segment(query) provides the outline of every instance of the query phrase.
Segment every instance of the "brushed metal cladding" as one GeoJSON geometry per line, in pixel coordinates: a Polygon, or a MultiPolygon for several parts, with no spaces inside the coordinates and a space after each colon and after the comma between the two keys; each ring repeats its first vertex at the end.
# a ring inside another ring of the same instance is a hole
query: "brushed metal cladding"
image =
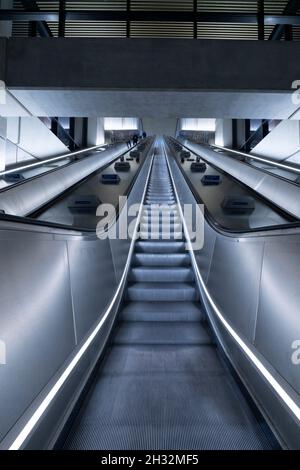
{"type": "Polygon", "coordinates": [[[0,338],[6,345],[6,365],[0,366],[0,439],[2,438],[48,382],[75,347],[74,329],[69,281],[68,264],[65,242],[44,241],[42,236],[40,240],[1,240],[0,249],[1,268],[0,275],[0,293],[1,301],[0,324],[0,338]]]}
{"type": "Polygon", "coordinates": [[[260,285],[260,278],[264,242],[252,240],[246,241],[233,238],[228,238],[217,235],[207,287],[214,295],[214,299],[221,308],[222,313],[234,328],[251,342],[254,340],[259,291],[260,285]]]}
{"type": "Polygon", "coordinates": [[[94,241],[82,240],[68,242],[68,249],[70,272],[71,287],[73,303],[76,337],[78,343],[81,341],[87,332],[96,321],[100,319],[113,295],[117,286],[116,280],[113,268],[112,256],[108,239],[100,241],[94,241]]]}
{"type": "Polygon", "coordinates": [[[0,192],[0,209],[4,210],[6,214],[21,216],[25,216],[33,212],[88,175],[104,166],[120,155],[125,152],[127,148],[125,144],[118,144],[110,148],[75,162],[68,166],[59,168],[49,173],[42,174],[31,180],[25,181],[21,184],[10,187],[0,192]]]}
{"type": "Polygon", "coordinates": [[[204,282],[207,284],[211,268],[214,251],[217,236],[215,232],[206,224],[204,226],[204,244],[202,249],[195,253],[195,257],[198,265],[201,270],[204,282]]]}
{"type": "Polygon", "coordinates": [[[261,283],[261,288],[255,342],[255,346],[300,395],[300,364],[293,363],[292,354],[296,351],[291,347],[295,341],[300,341],[300,243],[299,239],[286,239],[284,243],[276,241],[266,243],[261,283]]]}
{"type": "MultiPolygon", "coordinates": [[[[72,411],[78,400],[83,389],[86,384],[86,380],[92,372],[108,340],[109,335],[118,310],[118,305],[121,295],[119,295],[107,321],[103,325],[99,333],[90,347],[83,356],[58,394],[54,399],[50,407],[40,421],[35,431],[26,443],[26,450],[46,450],[52,449],[60,435],[72,411]]],[[[52,378],[47,385],[46,390],[50,391],[59,376],[59,374],[52,378]]],[[[33,403],[33,410],[39,405],[40,398],[39,396],[33,403]]],[[[11,442],[11,436],[7,436],[2,445],[11,442]]],[[[30,417],[32,413],[26,413],[26,418],[30,417]]]]}
{"type": "MultiPolygon", "coordinates": [[[[200,268],[204,281],[207,282],[210,270],[216,237],[216,233],[208,224],[204,223],[204,219],[203,218],[204,228],[204,235],[203,246],[201,250],[194,251],[195,257],[200,268]]],[[[176,162],[173,158],[169,158],[169,162],[173,175],[174,180],[180,201],[184,204],[192,204],[194,207],[197,203],[193,195],[189,188],[187,183],[178,170],[178,167],[176,162]]],[[[170,155],[170,154],[167,147],[167,154],[170,155]]]]}
{"type": "Polygon", "coordinates": [[[194,143],[188,140],[181,140],[188,148],[201,156],[209,162],[233,176],[243,183],[252,188],[257,192],[293,216],[300,218],[300,186],[279,178],[274,175],[268,174],[259,170],[259,169],[242,162],[236,159],[217,152],[203,145],[194,143]]]}

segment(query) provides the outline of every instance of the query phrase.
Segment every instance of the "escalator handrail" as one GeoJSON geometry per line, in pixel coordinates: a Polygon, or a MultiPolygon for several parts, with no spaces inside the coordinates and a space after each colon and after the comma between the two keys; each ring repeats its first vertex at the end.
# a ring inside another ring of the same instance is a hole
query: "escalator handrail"
{"type": "MultiPolygon", "coordinates": [[[[232,154],[233,159],[235,155],[239,155],[245,158],[254,160],[284,169],[284,170],[295,173],[300,176],[300,166],[295,164],[296,165],[291,165],[280,162],[275,160],[262,157],[254,154],[250,154],[225,147],[220,146],[213,144],[200,144],[202,145],[206,145],[211,148],[216,149],[222,150],[232,154]]],[[[287,181],[292,184],[298,184],[284,177],[285,176],[278,175],[266,169],[258,167],[258,169],[265,172],[270,173],[276,177],[283,179],[287,181]]],[[[241,162],[249,165],[249,163],[245,161],[241,162]]]]}
{"type": "MultiPolygon", "coordinates": [[[[7,191],[20,185],[25,184],[40,177],[42,177],[53,172],[59,171],[61,169],[78,162],[77,160],[73,161],[67,163],[59,167],[53,168],[40,174],[34,175],[21,181],[15,182],[5,187],[0,189],[0,193],[7,191]]],[[[54,157],[47,162],[50,163],[57,159],[61,159],[61,160],[75,157],[79,154],[77,152],[81,154],[93,152],[100,148],[105,146],[95,146],[97,147],[92,147],[84,149],[78,150],[80,151],[70,153],[63,156],[54,157]]],[[[10,172],[20,172],[22,168],[26,168],[24,167],[19,167],[12,170],[8,170],[0,173],[0,178],[1,178],[10,172]]],[[[45,165],[46,160],[44,160],[35,165],[41,166],[45,165]]],[[[118,156],[118,158],[128,152],[128,150],[118,156]]],[[[30,169],[29,164],[28,165],[28,169],[30,169]]],[[[88,158],[88,154],[87,156],[84,158],[88,158]]],[[[34,165],[36,164],[31,164],[34,165]]]]}
{"type": "Polygon", "coordinates": [[[105,144],[103,144],[82,149],[57,156],[44,159],[38,159],[38,161],[33,163],[27,163],[27,164],[5,170],[0,172],[0,177],[15,173],[22,172],[32,168],[36,168],[54,162],[70,158],[90,152],[108,146],[105,144]]]}

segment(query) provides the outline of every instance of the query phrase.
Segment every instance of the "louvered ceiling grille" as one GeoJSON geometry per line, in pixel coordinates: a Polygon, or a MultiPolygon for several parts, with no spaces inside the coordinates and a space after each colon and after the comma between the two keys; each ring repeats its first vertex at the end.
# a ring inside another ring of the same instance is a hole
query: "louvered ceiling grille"
{"type": "Polygon", "coordinates": [[[193,38],[193,23],[185,22],[178,23],[178,22],[138,22],[132,22],[130,28],[130,36],[136,38],[148,38],[146,37],[155,38],[193,38]]]}
{"type": "Polygon", "coordinates": [[[239,40],[257,40],[258,33],[257,30],[257,25],[253,24],[247,24],[225,23],[198,23],[197,28],[197,35],[199,39],[231,39],[233,38],[239,40]]]}
{"type": "MultiPolygon", "coordinates": [[[[119,22],[97,21],[89,21],[85,22],[85,26],[84,31],[80,22],[71,21],[66,23],[65,37],[126,37],[126,22],[119,22]]],[[[57,34],[57,31],[54,33],[57,34]]]]}
{"type": "Polygon", "coordinates": [[[193,0],[185,0],[187,1],[181,0],[131,0],[131,10],[136,11],[193,11],[193,0]]]}
{"type": "MultiPolygon", "coordinates": [[[[193,38],[194,22],[130,21],[130,37],[137,38],[158,38],[162,37],[171,38],[193,38]]],[[[217,39],[258,40],[258,28],[256,24],[235,23],[205,22],[199,21],[197,25],[197,39],[217,39]]],[[[65,37],[126,37],[126,21],[66,21],[65,37]]],[[[257,0],[197,0],[197,12],[218,13],[244,13],[257,14],[257,0]]],[[[162,11],[193,12],[194,0],[130,0],[130,10],[138,12],[162,11]]],[[[66,11],[126,11],[127,5],[127,0],[111,0],[109,1],[66,1],[66,11]]],[[[287,5],[288,0],[264,0],[265,14],[281,14],[287,5]]],[[[13,36],[28,37],[29,23],[13,21],[13,36]]],[[[50,10],[59,11],[59,1],[37,1],[38,8],[43,11],[50,10]]],[[[58,22],[47,22],[54,36],[58,36],[58,22]]],[[[293,26],[293,40],[300,40],[300,27],[293,26]]],[[[274,26],[265,26],[265,39],[269,38],[274,26]]],[[[14,0],[14,8],[20,10],[24,9],[20,1],[14,0]]]]}
{"type": "MultiPolygon", "coordinates": [[[[197,7],[199,12],[203,11],[208,12],[220,12],[243,13],[257,13],[257,0],[244,0],[246,1],[238,0],[218,1],[214,0],[197,0],[197,7]]],[[[287,4],[287,0],[265,0],[264,3],[265,12],[269,14],[281,14],[287,4]]]]}

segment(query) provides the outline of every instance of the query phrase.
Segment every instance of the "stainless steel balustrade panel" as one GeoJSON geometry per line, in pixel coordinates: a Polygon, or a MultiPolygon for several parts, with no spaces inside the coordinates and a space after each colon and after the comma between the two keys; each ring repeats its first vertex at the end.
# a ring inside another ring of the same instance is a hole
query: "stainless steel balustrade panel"
{"type": "Polygon", "coordinates": [[[255,346],[300,395],[300,364],[292,363],[292,354],[296,350],[291,348],[294,341],[300,341],[300,237],[288,238],[284,236],[282,242],[275,240],[266,243],[262,274],[255,346]]]}
{"type": "Polygon", "coordinates": [[[260,286],[260,277],[263,255],[263,242],[252,240],[242,240],[217,236],[207,286],[208,290],[214,293],[214,299],[221,308],[223,314],[237,332],[252,342],[255,335],[256,319],[260,286]]]}
{"type": "Polygon", "coordinates": [[[1,300],[0,319],[0,339],[6,343],[6,365],[0,365],[0,441],[32,401],[36,397],[66,359],[75,346],[74,330],[69,281],[68,263],[66,246],[66,242],[50,241],[44,240],[43,236],[31,239],[10,238],[10,233],[1,233],[0,250],[0,296],[1,300]]]}
{"type": "Polygon", "coordinates": [[[7,190],[0,192],[0,209],[4,210],[6,214],[21,216],[25,216],[35,211],[52,199],[56,197],[64,191],[98,169],[104,166],[127,150],[126,144],[119,144],[102,152],[96,153],[91,156],[65,167],[60,168],[53,172],[47,174],[43,174],[38,177],[7,189],[7,190]]]}
{"type": "MultiPolygon", "coordinates": [[[[201,268],[201,272],[203,276],[204,281],[207,282],[210,270],[213,253],[216,239],[216,233],[209,225],[205,223],[204,226],[204,244],[202,249],[194,252],[197,262],[201,268]]],[[[185,204],[190,204],[195,205],[196,201],[185,180],[182,176],[178,171],[177,165],[174,159],[170,157],[169,163],[173,172],[173,176],[178,194],[180,200],[185,204]]]]}
{"type": "Polygon", "coordinates": [[[225,171],[263,196],[290,214],[300,219],[300,186],[294,184],[276,177],[270,174],[267,174],[254,167],[248,165],[235,159],[214,151],[200,144],[196,144],[187,140],[181,142],[190,149],[204,158],[210,163],[225,171]]]}
{"type": "Polygon", "coordinates": [[[112,256],[108,239],[106,240],[98,240],[90,241],[86,240],[68,241],[68,252],[69,258],[71,286],[74,314],[75,326],[77,342],[81,341],[87,332],[97,320],[100,320],[101,316],[106,309],[111,300],[112,294],[116,289],[117,285],[113,267],[112,256]]]}

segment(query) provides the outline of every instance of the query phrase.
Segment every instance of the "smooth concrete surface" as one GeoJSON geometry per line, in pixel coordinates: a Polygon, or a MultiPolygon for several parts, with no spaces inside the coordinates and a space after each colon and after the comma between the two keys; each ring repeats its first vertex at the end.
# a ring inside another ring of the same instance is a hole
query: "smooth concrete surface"
{"type": "MultiPolygon", "coordinates": [[[[112,116],[125,117],[132,115],[142,118],[171,118],[176,119],[181,116],[193,118],[231,118],[244,119],[248,118],[259,119],[288,119],[296,111],[298,106],[292,103],[290,92],[226,91],[170,90],[95,90],[79,89],[79,84],[76,89],[69,90],[55,89],[10,89],[11,93],[35,116],[60,116],[83,117],[112,116]]],[[[10,107],[5,110],[11,114],[13,111],[10,107]]],[[[0,104],[0,115],[4,112],[0,104]]]]}
{"type": "MultiPolygon", "coordinates": [[[[2,71],[2,75],[11,91],[34,115],[89,116],[117,116],[124,117],[131,115],[142,117],[179,117],[259,118],[288,119],[299,106],[291,101],[292,82],[298,78],[298,66],[300,52],[297,43],[289,42],[236,41],[169,39],[103,39],[73,38],[63,39],[31,38],[25,39],[14,38],[0,40],[0,51],[7,46],[6,72],[2,71]]],[[[5,53],[2,59],[5,64],[5,53]]]]}
{"type": "Polygon", "coordinates": [[[92,117],[88,119],[88,130],[87,134],[88,146],[93,146],[103,144],[105,143],[104,119],[103,117],[102,117],[92,117]]]}
{"type": "Polygon", "coordinates": [[[216,119],[215,136],[215,141],[216,145],[223,146],[231,148],[232,146],[232,120],[228,119],[216,119]]]}
{"type": "Polygon", "coordinates": [[[283,160],[289,161],[290,157],[292,157],[296,154],[298,154],[298,158],[293,160],[294,163],[300,162],[300,156],[298,153],[300,150],[300,121],[296,120],[284,120],[277,125],[268,135],[255,146],[251,152],[252,154],[280,161],[283,160]]]}
{"type": "Polygon", "coordinates": [[[146,118],[148,117],[143,118],[143,128],[146,132],[148,136],[157,135],[171,135],[175,137],[177,122],[177,118],[160,118],[159,116],[156,118],[146,118]]]}
{"type": "Polygon", "coordinates": [[[113,89],[181,89],[191,90],[195,89],[226,90],[269,90],[286,91],[291,89],[292,81],[298,78],[298,64],[300,60],[300,52],[298,44],[293,42],[226,41],[212,40],[193,41],[184,39],[108,39],[70,38],[66,39],[30,38],[25,40],[21,38],[7,39],[7,57],[6,80],[9,87],[79,88],[113,89]]]}

